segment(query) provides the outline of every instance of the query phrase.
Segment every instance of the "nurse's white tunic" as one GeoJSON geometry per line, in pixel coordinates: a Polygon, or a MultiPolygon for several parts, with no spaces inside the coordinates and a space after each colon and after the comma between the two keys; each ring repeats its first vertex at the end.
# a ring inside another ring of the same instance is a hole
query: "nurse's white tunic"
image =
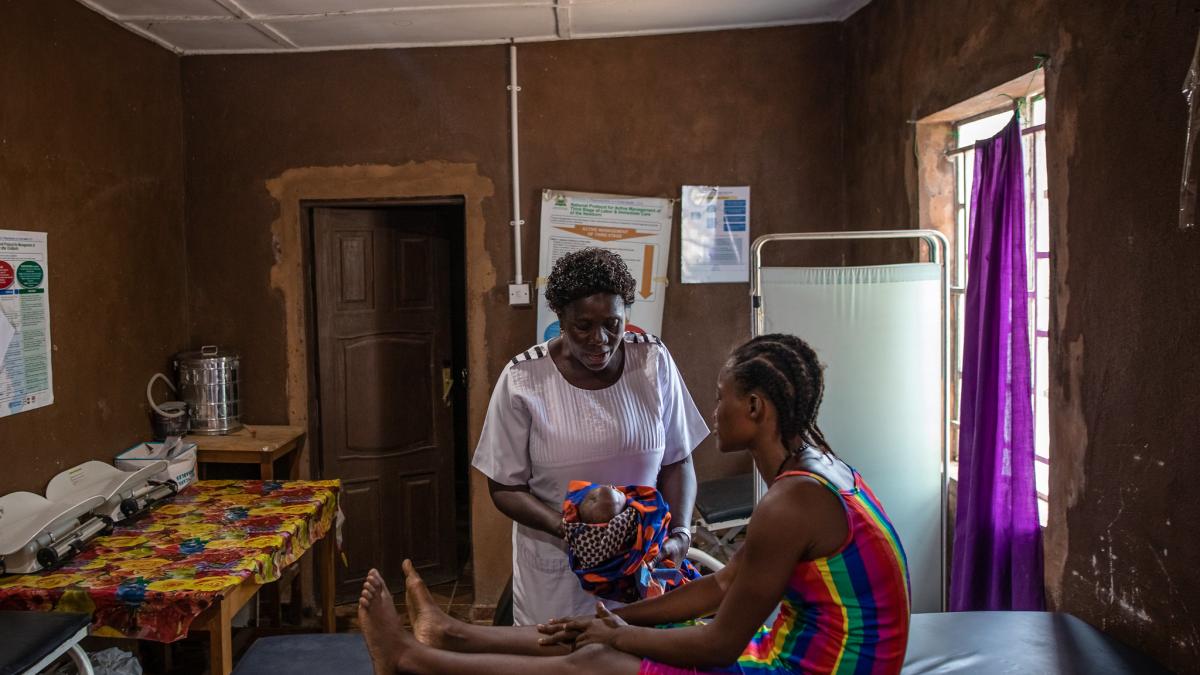
{"type": "MultiPolygon", "coordinates": [[[[568,383],[549,356],[545,342],[517,356],[505,367],[494,389],[472,465],[493,480],[506,486],[527,485],[533,495],[558,512],[571,479],[619,485],[657,485],[660,467],[684,460],[709,433],[708,425],[696,407],[668,351],[655,336],[625,334],[623,373],[617,382],[602,390],[583,390],[568,383]]],[[[569,567],[563,542],[554,536],[514,523],[513,538],[513,612],[516,625],[528,625],[559,617],[594,613],[596,598],[583,590],[569,567]]]]}

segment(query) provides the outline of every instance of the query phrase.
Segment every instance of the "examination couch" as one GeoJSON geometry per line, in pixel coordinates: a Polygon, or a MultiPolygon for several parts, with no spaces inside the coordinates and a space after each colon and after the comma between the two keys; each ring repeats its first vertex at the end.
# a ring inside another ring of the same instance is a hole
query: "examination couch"
{"type": "MultiPolygon", "coordinates": [[[[904,675],[956,673],[978,675],[1021,674],[1054,675],[1112,675],[1130,673],[1141,675],[1167,672],[1147,658],[1069,614],[1029,612],[964,612],[939,614],[913,614],[904,675]]],[[[262,638],[253,644],[236,667],[233,675],[271,675],[282,672],[291,675],[372,675],[372,666],[364,643],[360,634],[297,635],[262,638]]]]}

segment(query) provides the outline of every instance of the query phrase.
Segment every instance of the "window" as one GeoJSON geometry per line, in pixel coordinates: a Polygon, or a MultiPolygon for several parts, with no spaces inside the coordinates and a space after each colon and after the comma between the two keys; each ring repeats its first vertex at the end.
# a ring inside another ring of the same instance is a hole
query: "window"
{"type": "MultiPolygon", "coordinates": [[[[1041,524],[1045,526],[1048,512],[1050,447],[1048,383],[1050,273],[1049,208],[1047,193],[1047,160],[1045,136],[1046,102],[1044,94],[1038,93],[1021,99],[1027,216],[1029,311],[1033,385],[1033,407],[1035,426],[1035,471],[1041,524]]],[[[963,119],[953,125],[955,147],[948,154],[954,165],[954,228],[952,240],[952,299],[958,358],[954,375],[954,418],[952,422],[956,438],[959,424],[965,301],[970,214],[970,199],[973,182],[974,143],[992,136],[1004,127],[1012,117],[1012,110],[1006,109],[963,119]]]]}

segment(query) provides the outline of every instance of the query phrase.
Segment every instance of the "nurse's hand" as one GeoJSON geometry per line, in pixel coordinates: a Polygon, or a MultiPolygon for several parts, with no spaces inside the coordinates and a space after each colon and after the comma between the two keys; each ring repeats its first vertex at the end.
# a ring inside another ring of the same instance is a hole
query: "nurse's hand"
{"type": "Polygon", "coordinates": [[[685,558],[690,546],[690,542],[688,538],[678,533],[667,538],[660,548],[656,562],[660,562],[667,558],[677,565],[685,558]]]}

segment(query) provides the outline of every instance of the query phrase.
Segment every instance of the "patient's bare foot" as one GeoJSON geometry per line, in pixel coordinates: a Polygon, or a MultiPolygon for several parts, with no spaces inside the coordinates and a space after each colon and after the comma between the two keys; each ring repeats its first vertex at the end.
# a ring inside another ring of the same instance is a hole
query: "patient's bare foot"
{"type": "Polygon", "coordinates": [[[382,578],[376,570],[372,569],[365,580],[359,601],[358,618],[372,659],[375,675],[392,675],[406,670],[403,663],[408,652],[420,646],[404,629],[394,605],[394,600],[382,578]]]}
{"type": "Polygon", "coordinates": [[[426,645],[441,649],[452,649],[455,638],[453,627],[456,621],[437,606],[434,599],[410,560],[406,559],[402,564],[405,575],[406,597],[406,606],[413,633],[418,641],[426,645]]]}

